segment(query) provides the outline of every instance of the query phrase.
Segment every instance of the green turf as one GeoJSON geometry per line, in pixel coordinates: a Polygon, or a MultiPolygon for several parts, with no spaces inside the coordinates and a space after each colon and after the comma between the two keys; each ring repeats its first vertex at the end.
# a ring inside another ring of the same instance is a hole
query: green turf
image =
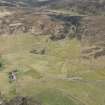
{"type": "Polygon", "coordinates": [[[0,50],[1,58],[0,62],[4,65],[0,67],[0,90],[2,94],[7,98],[5,99],[9,99],[17,95],[29,96],[33,96],[38,100],[42,102],[42,105],[105,105],[105,72],[104,61],[98,60],[97,61],[93,60],[85,60],[81,59],[81,45],[79,41],[75,39],[69,40],[71,39],[66,39],[58,41],[54,41],[48,40],[48,36],[38,36],[30,35],[26,34],[28,35],[5,36],[0,36],[0,50]],[[13,70],[17,70],[17,80],[11,83],[9,82],[8,73],[13,70]],[[43,55],[30,53],[30,51],[43,49],[44,47],[45,49],[45,54],[43,55]]]}

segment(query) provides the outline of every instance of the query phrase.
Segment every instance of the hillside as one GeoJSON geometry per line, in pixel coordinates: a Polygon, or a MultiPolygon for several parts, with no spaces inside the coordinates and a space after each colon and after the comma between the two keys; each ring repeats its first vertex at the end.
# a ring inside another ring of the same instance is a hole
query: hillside
{"type": "Polygon", "coordinates": [[[104,50],[104,38],[105,40],[104,29],[105,25],[103,21],[105,21],[105,17],[103,16],[80,16],[82,15],[76,16],[72,16],[69,14],[61,14],[57,12],[43,10],[39,10],[35,9],[36,10],[29,10],[19,9],[17,10],[19,11],[15,12],[16,7],[14,10],[15,11],[11,11],[12,8],[8,9],[8,11],[6,11],[7,9],[5,8],[4,14],[5,15],[1,14],[0,28],[1,28],[0,33],[2,35],[8,35],[25,34],[40,35],[44,36],[49,35],[49,39],[54,40],[61,40],[67,38],[76,38],[82,43],[81,45],[83,46],[82,50],[83,50],[82,52],[86,52],[87,54],[85,55],[90,56],[103,56],[105,55],[104,50]],[[96,49],[96,51],[91,51],[91,47],[92,49],[96,49]],[[87,47],[85,51],[85,46],[87,47]],[[89,49],[89,54],[87,53],[88,51],[89,49]]]}
{"type": "Polygon", "coordinates": [[[50,9],[59,10],[65,10],[67,11],[68,9],[68,12],[72,12],[84,15],[105,15],[104,10],[105,12],[105,0],[0,0],[0,5],[3,6],[7,6],[12,7],[10,6],[19,7],[26,7],[33,8],[38,7],[50,9]]]}
{"type": "Polygon", "coordinates": [[[55,1],[51,2],[49,7],[53,9],[64,10],[68,10],[70,12],[75,12],[80,14],[91,15],[105,15],[104,13],[105,9],[105,0],[53,0],[55,1]]]}
{"type": "Polygon", "coordinates": [[[0,104],[3,105],[105,105],[105,63],[105,34],[104,26],[105,28],[104,4],[104,0],[96,0],[92,1],[88,0],[49,0],[45,1],[29,0],[0,0],[0,63],[0,104]]]}

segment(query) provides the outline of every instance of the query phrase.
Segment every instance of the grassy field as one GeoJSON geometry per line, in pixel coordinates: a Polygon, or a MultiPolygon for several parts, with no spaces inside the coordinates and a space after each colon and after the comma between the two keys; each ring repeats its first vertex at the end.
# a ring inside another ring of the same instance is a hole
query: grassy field
{"type": "Polygon", "coordinates": [[[75,39],[69,40],[71,39],[66,39],[58,41],[54,41],[48,40],[48,36],[43,36],[23,35],[18,35],[14,36],[0,36],[0,60],[1,64],[0,69],[0,89],[1,93],[5,96],[6,99],[10,99],[15,96],[17,95],[28,96],[33,96],[44,105],[105,105],[105,73],[104,58],[103,60],[99,59],[95,60],[93,59],[87,60],[81,59],[81,46],[80,42],[75,39]],[[17,69],[17,80],[10,83],[9,80],[8,73],[12,71],[17,69]],[[39,50],[44,48],[45,50],[45,54],[36,54],[30,52],[33,50],[39,50]]]}

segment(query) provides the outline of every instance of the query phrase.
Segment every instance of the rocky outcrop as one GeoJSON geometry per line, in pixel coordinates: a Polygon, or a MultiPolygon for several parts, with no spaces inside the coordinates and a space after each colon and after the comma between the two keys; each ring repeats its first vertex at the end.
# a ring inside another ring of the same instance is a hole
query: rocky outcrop
{"type": "Polygon", "coordinates": [[[55,33],[57,29],[58,30],[62,29],[63,31],[63,24],[65,23],[61,22],[52,21],[49,16],[45,15],[37,14],[14,14],[10,16],[6,16],[0,19],[0,35],[5,34],[10,34],[8,35],[19,33],[30,33],[36,35],[41,35],[39,34],[47,35],[45,34],[55,33]]]}
{"type": "Polygon", "coordinates": [[[76,33],[76,29],[79,23],[80,17],[59,15],[56,15],[52,13],[52,15],[50,14],[51,15],[41,12],[43,13],[33,11],[36,13],[28,12],[29,13],[25,12],[20,12],[14,13],[10,15],[5,16],[0,18],[0,35],[13,35],[23,33],[29,33],[35,35],[49,35],[51,40],[58,40],[63,39],[67,36],[74,37],[72,36],[76,33]]]}

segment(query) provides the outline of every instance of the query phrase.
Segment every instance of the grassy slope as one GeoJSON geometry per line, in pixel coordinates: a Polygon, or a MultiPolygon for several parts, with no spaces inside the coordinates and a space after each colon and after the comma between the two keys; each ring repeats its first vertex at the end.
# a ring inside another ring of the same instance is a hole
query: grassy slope
{"type": "Polygon", "coordinates": [[[16,36],[0,36],[0,54],[2,55],[3,63],[3,67],[0,72],[0,89],[5,96],[9,99],[16,95],[30,95],[35,96],[37,100],[41,101],[44,105],[78,105],[82,103],[82,105],[104,105],[105,103],[105,69],[103,61],[99,60],[95,61],[94,60],[86,61],[80,58],[80,43],[75,39],[71,40],[67,39],[59,41],[52,42],[54,41],[49,40],[47,43],[46,41],[48,37],[46,36],[42,36],[22,35],[18,35],[16,36]],[[16,69],[18,70],[17,77],[17,81],[12,83],[9,83],[8,72],[15,70],[16,69]],[[39,49],[41,48],[46,48],[46,52],[45,55],[35,54],[29,53],[33,49],[39,49]]]}

